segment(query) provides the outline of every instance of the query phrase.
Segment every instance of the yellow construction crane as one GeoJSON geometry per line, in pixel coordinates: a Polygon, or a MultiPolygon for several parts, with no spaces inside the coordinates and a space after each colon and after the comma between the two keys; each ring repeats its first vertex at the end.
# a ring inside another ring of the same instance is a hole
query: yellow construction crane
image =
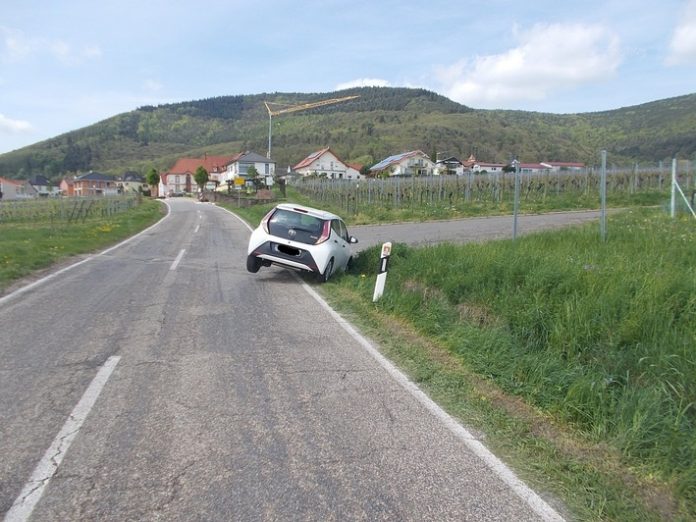
{"type": "Polygon", "coordinates": [[[359,95],[353,95],[344,97],[328,99],[315,102],[311,102],[295,105],[290,105],[271,102],[264,101],[264,104],[268,112],[269,118],[269,126],[268,145],[267,158],[271,158],[272,123],[272,117],[282,114],[304,110],[342,102],[354,99],[359,97],[359,95]],[[280,105],[285,105],[285,108],[273,109],[272,110],[271,105],[282,106],[280,105]]]}

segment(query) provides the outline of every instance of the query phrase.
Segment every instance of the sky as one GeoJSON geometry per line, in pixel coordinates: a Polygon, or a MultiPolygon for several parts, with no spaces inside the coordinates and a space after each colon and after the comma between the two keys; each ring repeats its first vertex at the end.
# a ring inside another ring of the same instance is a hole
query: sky
{"type": "Polygon", "coordinates": [[[282,92],[328,93],[356,86],[423,87],[475,109],[508,109],[557,113],[581,113],[616,109],[696,92],[696,0],[525,0],[365,0],[116,0],[0,0],[0,153],[20,148],[143,106],[204,99],[217,96],[282,92]]]}

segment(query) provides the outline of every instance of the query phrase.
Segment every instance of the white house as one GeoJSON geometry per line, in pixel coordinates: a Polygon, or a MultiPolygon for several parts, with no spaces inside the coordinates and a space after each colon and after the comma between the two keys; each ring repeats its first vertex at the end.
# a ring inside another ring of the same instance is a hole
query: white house
{"type": "Polygon", "coordinates": [[[547,173],[552,170],[549,166],[542,163],[520,163],[519,166],[520,173],[526,174],[530,174],[547,173]]]}
{"type": "Polygon", "coordinates": [[[438,160],[435,164],[434,172],[433,170],[434,175],[463,175],[465,169],[463,164],[458,158],[454,157],[450,157],[444,159],[438,160]]]}
{"type": "Polygon", "coordinates": [[[344,162],[328,147],[311,154],[294,166],[292,170],[299,173],[303,176],[314,175],[324,176],[330,179],[360,179],[361,175],[358,169],[344,162]]]}
{"type": "Polygon", "coordinates": [[[124,194],[137,194],[148,188],[145,178],[136,172],[126,171],[118,181],[120,188],[124,194]]]}
{"type": "Polygon", "coordinates": [[[35,189],[26,181],[9,179],[0,177],[0,184],[1,200],[10,200],[29,199],[37,196],[35,189]]]}
{"type": "Polygon", "coordinates": [[[30,185],[34,188],[39,197],[55,197],[60,195],[60,188],[52,185],[50,181],[44,176],[39,174],[36,174],[31,176],[29,180],[30,185]]]}
{"type": "Polygon", "coordinates": [[[503,172],[503,170],[507,165],[503,163],[491,163],[477,162],[472,166],[471,170],[478,173],[486,172],[490,173],[499,172],[503,172]]]}
{"type": "Polygon", "coordinates": [[[249,169],[253,166],[259,176],[268,177],[274,177],[276,163],[271,159],[254,152],[246,151],[235,155],[227,165],[226,170],[221,173],[220,179],[221,185],[240,177],[247,178],[249,169]]]}
{"type": "Polygon", "coordinates": [[[436,166],[429,157],[420,150],[416,150],[391,156],[383,160],[370,168],[370,172],[374,175],[378,175],[386,173],[390,176],[425,176],[432,175],[436,166]]]}
{"type": "Polygon", "coordinates": [[[550,169],[554,171],[561,171],[559,170],[568,171],[575,171],[575,172],[584,170],[586,167],[584,163],[574,162],[550,162],[542,162],[541,164],[550,169]]]}

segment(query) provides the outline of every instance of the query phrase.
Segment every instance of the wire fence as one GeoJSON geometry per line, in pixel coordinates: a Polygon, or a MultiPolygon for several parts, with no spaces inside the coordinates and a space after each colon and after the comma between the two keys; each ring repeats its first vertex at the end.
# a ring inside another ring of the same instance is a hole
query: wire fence
{"type": "Polygon", "coordinates": [[[83,222],[89,219],[109,217],[126,211],[139,205],[141,201],[141,196],[124,195],[120,196],[81,197],[21,200],[0,200],[0,223],[64,223],[83,222]]]}
{"type": "MultiPolygon", "coordinates": [[[[406,208],[426,205],[435,206],[453,206],[470,203],[492,203],[513,202],[515,189],[515,172],[479,173],[469,172],[459,176],[438,176],[379,178],[365,178],[358,180],[300,179],[292,183],[299,191],[317,201],[338,206],[348,213],[356,213],[364,206],[379,205],[390,208],[406,208]]],[[[591,168],[581,171],[523,172],[519,174],[520,200],[527,202],[540,203],[553,196],[570,195],[582,196],[599,194],[601,173],[591,168]]],[[[669,190],[672,175],[668,169],[654,169],[634,168],[627,170],[612,170],[607,172],[606,190],[608,194],[626,193],[634,194],[669,190]]],[[[689,191],[696,186],[695,176],[688,167],[678,174],[679,183],[689,191]]]]}

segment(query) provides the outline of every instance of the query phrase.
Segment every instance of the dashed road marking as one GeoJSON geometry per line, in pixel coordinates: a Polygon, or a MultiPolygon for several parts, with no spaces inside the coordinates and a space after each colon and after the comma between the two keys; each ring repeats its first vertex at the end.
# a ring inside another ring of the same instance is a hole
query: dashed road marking
{"type": "Polygon", "coordinates": [[[183,257],[185,253],[185,249],[182,249],[179,253],[174,261],[170,267],[170,271],[176,270],[177,267],[183,257]]]}

